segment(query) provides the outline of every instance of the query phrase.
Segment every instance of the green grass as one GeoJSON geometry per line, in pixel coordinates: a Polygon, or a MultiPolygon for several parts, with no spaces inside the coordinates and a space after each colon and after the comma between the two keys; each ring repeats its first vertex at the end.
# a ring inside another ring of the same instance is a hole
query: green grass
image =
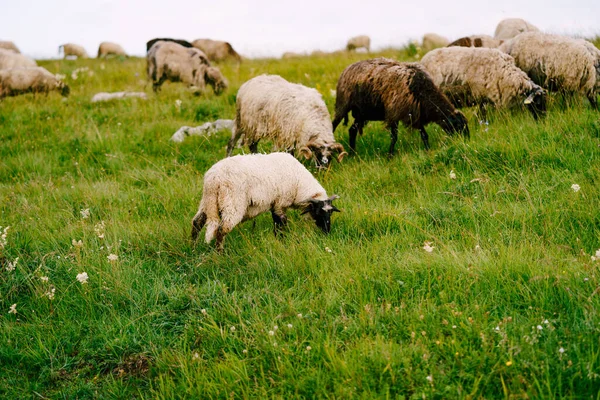
{"type": "MultiPolygon", "coordinates": [[[[418,133],[401,129],[395,158],[386,158],[390,134],[380,123],[370,123],[357,143],[358,154],[315,174],[330,194],[340,194],[330,236],[322,235],[310,220],[292,211],[286,235],[274,238],[269,214],[237,227],[226,239],[224,255],[216,254],[213,245],[189,243],[190,223],[200,200],[203,172],[224,156],[228,134],[188,138],[181,145],[167,141],[180,126],[235,116],[235,92],[246,79],[267,72],[319,89],[332,112],[335,99],[331,93],[342,70],[365,54],[276,60],[253,60],[220,66],[232,85],[220,98],[209,92],[197,98],[179,84],[166,84],[157,96],[146,83],[144,59],[39,62],[52,72],[66,74],[73,93],[66,102],[57,94],[4,99],[0,104],[0,227],[10,226],[5,247],[0,249],[0,398],[202,398],[206,397],[515,398],[597,398],[600,385],[600,264],[590,258],[600,246],[600,116],[584,99],[570,104],[553,96],[548,117],[538,123],[520,110],[491,113],[489,125],[479,123],[468,109],[472,140],[447,137],[437,126],[429,125],[432,149],[425,152],[418,133]],[[97,91],[145,90],[149,97],[93,105],[89,100],[97,91]],[[90,68],[73,80],[70,73],[82,65],[90,68]],[[81,285],[75,277],[85,271],[90,279],[81,285]],[[19,260],[15,271],[5,269],[17,256],[19,260]],[[103,238],[94,230],[104,220],[103,238]],[[433,253],[423,250],[424,242],[431,242],[433,253]],[[90,218],[81,218],[83,209],[90,209],[90,218]],[[108,261],[108,254],[118,254],[118,261],[108,261]],[[82,240],[83,247],[72,246],[72,240],[82,240]],[[53,301],[45,294],[55,287],[53,301]],[[7,312],[16,303],[17,315],[7,312]]],[[[390,50],[383,55],[408,61],[407,52],[390,50]]],[[[346,145],[349,128],[341,126],[335,134],[346,145]]]]}

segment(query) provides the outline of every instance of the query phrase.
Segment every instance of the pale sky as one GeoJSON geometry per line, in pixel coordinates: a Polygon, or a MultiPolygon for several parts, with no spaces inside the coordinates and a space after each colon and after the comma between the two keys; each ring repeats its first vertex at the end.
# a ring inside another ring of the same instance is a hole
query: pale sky
{"type": "Polygon", "coordinates": [[[458,1],[426,0],[395,1],[381,0],[305,0],[297,1],[275,0],[193,0],[0,0],[2,19],[0,26],[0,40],[12,40],[25,54],[38,58],[57,58],[59,44],[70,42],[83,45],[90,55],[96,56],[100,41],[113,41],[122,45],[130,55],[145,55],[145,42],[156,37],[169,37],[190,40],[208,38],[229,41],[240,54],[250,57],[279,56],[286,51],[336,50],[344,47],[349,37],[364,34],[370,35],[373,49],[406,44],[411,39],[420,39],[425,32],[435,32],[452,40],[465,35],[481,33],[493,35],[497,23],[503,18],[512,17],[524,18],[545,32],[591,36],[600,35],[600,0],[547,1],[539,0],[458,1]]]}

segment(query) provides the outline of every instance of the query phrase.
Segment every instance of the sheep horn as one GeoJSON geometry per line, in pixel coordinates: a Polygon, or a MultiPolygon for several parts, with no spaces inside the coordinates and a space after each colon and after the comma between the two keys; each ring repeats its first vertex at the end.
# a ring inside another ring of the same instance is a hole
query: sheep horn
{"type": "Polygon", "coordinates": [[[532,103],[537,92],[533,92],[524,100],[524,104],[527,105],[532,103]]]}

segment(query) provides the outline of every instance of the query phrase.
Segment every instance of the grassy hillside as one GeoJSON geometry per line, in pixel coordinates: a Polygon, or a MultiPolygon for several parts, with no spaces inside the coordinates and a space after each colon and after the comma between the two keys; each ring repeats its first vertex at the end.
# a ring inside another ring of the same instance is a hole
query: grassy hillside
{"type": "MultiPolygon", "coordinates": [[[[274,238],[269,214],[237,227],[226,239],[224,255],[217,254],[212,245],[189,243],[190,223],[200,200],[203,172],[224,156],[228,133],[188,138],[180,145],[167,140],[180,127],[235,116],[235,92],[246,79],[267,72],[319,89],[332,112],[337,78],[346,65],[369,56],[362,54],[280,60],[249,60],[240,65],[221,65],[231,87],[222,96],[190,94],[182,85],[166,83],[158,96],[146,85],[144,59],[40,62],[52,72],[65,74],[73,94],[65,101],[57,94],[11,98],[0,101],[0,227],[10,226],[0,252],[0,398],[155,398],[250,397],[547,398],[560,397],[597,398],[600,381],[600,263],[591,258],[600,247],[600,114],[583,99],[551,98],[549,115],[539,123],[520,110],[491,113],[488,125],[467,109],[472,140],[448,137],[435,125],[428,126],[432,149],[426,153],[418,133],[401,128],[396,157],[386,157],[390,134],[381,123],[370,123],[357,143],[358,153],[315,175],[330,194],[340,194],[330,236],[322,235],[311,221],[292,210],[286,235],[274,238]],[[149,97],[93,105],[89,100],[97,91],[145,90],[149,97]],[[89,279],[83,285],[76,277],[84,271],[89,279]]],[[[346,145],[349,128],[341,126],[335,134],[346,145]]],[[[389,50],[383,55],[409,60],[408,53],[389,50]]]]}

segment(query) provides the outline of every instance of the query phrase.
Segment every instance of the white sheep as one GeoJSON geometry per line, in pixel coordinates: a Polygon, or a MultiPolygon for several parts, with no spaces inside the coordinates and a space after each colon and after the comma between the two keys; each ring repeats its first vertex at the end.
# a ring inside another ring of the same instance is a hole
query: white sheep
{"type": "Polygon", "coordinates": [[[205,241],[209,244],[215,237],[217,249],[222,250],[224,237],[239,223],[251,219],[267,211],[271,211],[276,233],[285,226],[287,221],[286,210],[290,208],[302,208],[304,213],[310,213],[317,226],[326,233],[330,232],[332,212],[339,211],[331,202],[340,196],[335,195],[328,197],[325,190],[307,169],[289,153],[273,153],[267,154],[240,155],[224,159],[216,163],[205,173],[202,197],[198,211],[192,221],[192,240],[196,240],[199,233],[206,223],[205,241]]]}
{"type": "Polygon", "coordinates": [[[195,48],[187,48],[182,46],[177,43],[168,41],[158,41],[152,45],[147,54],[147,69],[148,77],[153,83],[154,92],[158,91],[162,84],[168,80],[172,82],[182,82],[195,87],[200,93],[204,89],[207,83],[211,85],[215,93],[219,94],[228,87],[228,81],[221,73],[219,69],[210,65],[210,62],[203,52],[195,48]]]}
{"type": "Polygon", "coordinates": [[[447,46],[450,42],[447,38],[438,34],[434,33],[427,33],[423,35],[422,43],[422,47],[425,51],[429,51],[436,48],[443,47],[447,46]]]}
{"type": "Polygon", "coordinates": [[[139,98],[146,100],[148,96],[143,92],[130,92],[127,91],[123,92],[111,92],[113,93],[105,92],[101,92],[94,95],[91,100],[92,103],[99,102],[104,102],[116,99],[121,99],[134,97],[139,98]]]}
{"type": "Polygon", "coordinates": [[[600,68],[598,55],[580,39],[574,39],[569,37],[538,32],[525,32],[502,44],[499,49],[507,53],[513,57],[517,66],[529,75],[534,82],[551,91],[559,91],[567,93],[580,93],[586,96],[593,107],[598,108],[597,95],[599,91],[600,68]]]}
{"type": "Polygon", "coordinates": [[[365,35],[361,35],[354,37],[350,38],[347,42],[346,49],[347,51],[351,51],[363,48],[368,52],[370,51],[370,44],[371,40],[369,36],[365,35]]]}
{"type": "Polygon", "coordinates": [[[524,20],[520,18],[508,18],[499,22],[497,26],[495,31],[494,38],[500,40],[507,40],[512,38],[524,32],[536,32],[540,30],[537,27],[524,20]]]}
{"type": "Polygon", "coordinates": [[[30,68],[20,68],[0,70],[0,98],[28,93],[47,93],[54,90],[58,90],[64,96],[69,96],[69,87],[60,80],[53,74],[41,67],[34,67],[30,68]]]}
{"type": "Polygon", "coordinates": [[[338,162],[346,155],[343,146],[335,141],[330,115],[326,105],[318,91],[299,84],[290,83],[278,75],[261,75],[243,83],[238,92],[236,102],[236,114],[232,136],[227,148],[227,156],[231,155],[234,147],[240,137],[253,153],[257,152],[258,142],[262,139],[271,139],[277,151],[297,151],[307,159],[315,158],[318,167],[328,164],[333,152],[338,152],[338,162]]]}
{"type": "Polygon", "coordinates": [[[32,67],[36,67],[37,65],[36,61],[24,55],[19,53],[15,53],[14,51],[5,49],[0,49],[0,69],[21,68],[32,67]]]}
{"type": "Polygon", "coordinates": [[[215,133],[220,131],[225,130],[231,131],[233,127],[233,120],[227,119],[219,119],[213,122],[207,122],[197,127],[183,126],[175,132],[172,136],[170,140],[179,143],[183,142],[186,136],[204,136],[208,137],[215,133]]]}
{"type": "Polygon", "coordinates": [[[499,108],[525,104],[536,119],[546,111],[546,92],[529,78],[526,73],[516,66],[513,58],[497,49],[465,47],[447,47],[431,51],[424,56],[421,62],[430,74],[434,82],[457,107],[479,105],[484,113],[484,107],[488,102],[499,108]]]}
{"type": "Polygon", "coordinates": [[[0,49],[10,50],[16,53],[21,53],[17,46],[11,41],[0,41],[0,49]]]}
{"type": "Polygon", "coordinates": [[[59,48],[59,55],[60,55],[62,49],[65,59],[67,56],[75,56],[79,58],[88,58],[88,55],[85,49],[81,46],[76,44],[70,43],[65,43],[67,44],[60,45],[59,48]]]}
{"type": "Polygon", "coordinates": [[[457,46],[468,47],[477,47],[492,48],[496,48],[502,44],[503,40],[496,39],[488,35],[481,34],[479,35],[474,35],[462,37],[450,43],[447,47],[457,46]]]}
{"type": "Polygon", "coordinates": [[[123,47],[116,43],[108,42],[102,42],[99,46],[97,58],[105,58],[110,55],[127,57],[128,56],[123,47]]]}

